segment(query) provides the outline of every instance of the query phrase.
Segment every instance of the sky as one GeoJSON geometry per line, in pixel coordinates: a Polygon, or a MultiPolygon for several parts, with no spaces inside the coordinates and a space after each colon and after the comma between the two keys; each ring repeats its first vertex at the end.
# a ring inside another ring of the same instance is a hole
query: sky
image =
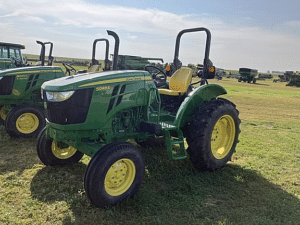
{"type": "MultiPolygon", "coordinates": [[[[111,30],[117,33],[120,39],[120,45],[119,54],[163,58],[165,62],[173,62],[176,36],[183,29],[202,27],[208,28],[211,33],[210,59],[216,67],[226,69],[237,70],[241,67],[256,69],[260,72],[293,70],[300,71],[300,0],[288,0],[284,1],[272,0],[185,0],[113,0],[109,1],[95,0],[27,0],[26,2],[19,0],[0,0],[0,18],[1,42],[24,44],[26,48],[22,53],[39,54],[41,45],[36,44],[36,40],[54,42],[53,56],[91,59],[93,39],[106,38],[110,41],[110,53],[113,53],[114,38],[107,35],[106,30],[111,30]]],[[[204,32],[184,34],[181,39],[179,58],[184,64],[182,65],[203,63],[206,36],[204,32]]],[[[97,48],[96,59],[104,59],[105,43],[98,43],[97,48]]]]}

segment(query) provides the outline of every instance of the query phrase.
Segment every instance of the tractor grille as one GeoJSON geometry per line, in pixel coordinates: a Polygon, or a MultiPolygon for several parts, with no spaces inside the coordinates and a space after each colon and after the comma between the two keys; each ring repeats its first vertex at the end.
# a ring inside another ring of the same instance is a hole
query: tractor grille
{"type": "Polygon", "coordinates": [[[0,95],[10,95],[12,92],[13,87],[14,83],[15,76],[4,76],[4,78],[3,76],[1,80],[0,78],[0,95]]]}
{"type": "Polygon", "coordinates": [[[88,112],[93,92],[93,87],[88,89],[83,89],[75,91],[73,95],[68,99],[64,101],[60,102],[52,102],[47,100],[45,90],[43,93],[43,98],[47,105],[46,112],[46,116],[49,122],[63,125],[74,124],[84,123],[87,117],[88,112]]]}

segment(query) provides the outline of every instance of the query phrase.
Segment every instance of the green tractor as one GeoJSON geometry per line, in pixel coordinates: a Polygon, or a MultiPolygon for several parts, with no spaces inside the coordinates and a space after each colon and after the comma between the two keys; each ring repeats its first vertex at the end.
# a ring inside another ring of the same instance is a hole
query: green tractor
{"type": "Polygon", "coordinates": [[[23,59],[21,51],[21,49],[25,49],[25,47],[24,45],[9,43],[0,42],[0,70],[4,70],[6,69],[19,67],[23,65],[23,59]]]}
{"type": "Polygon", "coordinates": [[[239,71],[240,76],[238,80],[238,82],[242,82],[240,81],[251,83],[251,82],[256,83],[256,79],[257,80],[255,77],[257,76],[258,72],[257,70],[246,68],[240,68],[239,71]]]}
{"type": "Polygon", "coordinates": [[[118,35],[114,32],[109,30],[107,30],[108,35],[112,36],[115,40],[114,53],[117,57],[114,58],[113,62],[108,59],[109,53],[109,42],[107,39],[103,38],[99,39],[95,39],[93,43],[92,56],[92,61],[89,66],[87,70],[82,70],[76,71],[76,70],[72,65],[64,63],[62,63],[66,70],[66,74],[71,75],[71,73],[74,75],[84,73],[100,72],[101,63],[95,58],[96,54],[96,47],[98,42],[105,42],[106,46],[105,57],[104,62],[104,66],[102,70],[103,71],[116,70],[117,68],[117,63],[119,47],[119,39],[118,35]]]}
{"type": "Polygon", "coordinates": [[[297,73],[292,73],[294,74],[290,76],[290,80],[289,81],[286,85],[287,86],[293,86],[300,87],[300,72],[295,72],[297,73]]]}
{"type": "Polygon", "coordinates": [[[73,164],[79,161],[84,154],[92,157],[86,169],[84,177],[84,185],[88,198],[98,207],[104,207],[117,204],[121,201],[132,196],[138,191],[145,173],[145,166],[142,154],[137,146],[125,141],[132,139],[139,143],[164,139],[168,155],[172,160],[187,159],[187,152],[191,161],[197,170],[201,171],[205,170],[214,171],[226,165],[234,152],[238,141],[240,120],[238,116],[238,111],[233,103],[219,96],[227,93],[224,88],[216,84],[208,84],[208,79],[214,78],[215,68],[209,58],[211,35],[210,31],[205,28],[184,29],[178,34],[175,48],[174,67],[180,65],[178,57],[180,38],[184,33],[205,31],[207,36],[203,69],[196,74],[202,79],[192,84],[192,69],[185,67],[179,67],[167,81],[165,72],[157,67],[156,73],[151,66],[152,74],[147,71],[121,70],[97,73],[75,75],[46,82],[42,86],[42,92],[46,113],[46,127],[42,130],[37,139],[37,152],[40,159],[44,164],[49,166],[73,164]],[[185,144],[185,138],[188,145],[187,150],[185,144]]]}
{"type": "MultiPolygon", "coordinates": [[[[149,60],[161,61],[163,64],[164,62],[162,58],[146,58],[138,56],[124,55],[118,55],[117,68],[119,70],[144,70],[145,66],[146,66],[152,63],[149,60]]],[[[112,55],[113,57],[115,56],[113,55],[112,55]]]]}
{"type": "Polygon", "coordinates": [[[36,66],[29,66],[7,69],[0,72],[0,123],[4,125],[8,134],[13,137],[31,137],[37,135],[45,125],[45,117],[43,111],[43,104],[40,93],[40,86],[46,81],[64,76],[65,76],[64,72],[58,67],[51,66],[53,61],[52,53],[53,45],[51,42],[42,42],[38,41],[36,42],[42,46],[39,61],[36,66]],[[48,65],[45,67],[45,46],[49,44],[50,46],[48,61],[48,65]]]}
{"type": "MultiPolygon", "coordinates": [[[[41,85],[46,81],[62,77],[64,77],[73,70],[75,70],[72,66],[64,64],[66,70],[65,74],[59,66],[51,66],[54,59],[52,56],[53,44],[50,42],[42,42],[38,41],[36,42],[42,46],[40,56],[36,66],[11,69],[0,71],[0,124],[3,124],[8,134],[13,137],[30,137],[37,136],[45,125],[44,105],[41,96],[41,85]],[[45,45],[50,44],[48,60],[48,66],[45,66],[45,45]]],[[[99,64],[95,58],[96,43],[105,39],[95,39],[93,47],[93,59],[92,63],[94,63],[90,69],[89,67],[89,72],[96,70],[97,64],[99,64]]],[[[118,55],[119,41],[118,35],[111,31],[107,31],[109,35],[112,35],[115,39],[115,54],[118,55]]],[[[106,68],[110,68],[111,61],[107,60],[108,54],[108,46],[105,48],[107,49],[105,62],[106,68]]],[[[88,71],[79,71],[80,74],[88,71]]],[[[116,65],[112,68],[116,70],[116,65]]]]}

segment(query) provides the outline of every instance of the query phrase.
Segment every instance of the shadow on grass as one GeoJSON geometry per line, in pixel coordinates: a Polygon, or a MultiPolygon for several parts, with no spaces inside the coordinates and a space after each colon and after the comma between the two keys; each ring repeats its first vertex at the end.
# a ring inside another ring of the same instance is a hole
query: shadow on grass
{"type": "Polygon", "coordinates": [[[64,219],[62,224],[97,224],[102,222],[106,224],[213,224],[220,222],[239,224],[298,224],[300,216],[300,204],[299,199],[283,190],[280,186],[271,183],[255,171],[243,168],[237,165],[231,164],[215,172],[197,172],[188,160],[176,161],[167,159],[165,154],[156,149],[151,149],[144,153],[146,164],[146,174],[141,187],[136,196],[123,202],[116,206],[103,209],[99,209],[92,205],[84,192],[83,176],[86,166],[82,163],[61,167],[45,167],[38,172],[31,182],[31,193],[33,198],[48,203],[53,203],[57,201],[66,201],[73,215],[73,219],[69,214],[64,219]]]}
{"type": "Polygon", "coordinates": [[[253,84],[255,85],[266,86],[271,86],[268,84],[256,83],[253,84]]]}
{"type": "Polygon", "coordinates": [[[13,138],[8,135],[5,130],[4,127],[0,125],[0,175],[11,172],[17,172],[16,176],[19,175],[26,169],[30,169],[36,164],[41,163],[37,156],[36,149],[36,138],[13,138]]]}

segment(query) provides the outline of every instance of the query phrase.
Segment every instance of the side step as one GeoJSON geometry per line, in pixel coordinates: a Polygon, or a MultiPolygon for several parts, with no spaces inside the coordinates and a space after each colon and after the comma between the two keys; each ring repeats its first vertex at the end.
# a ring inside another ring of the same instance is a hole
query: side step
{"type": "Polygon", "coordinates": [[[186,150],[184,146],[184,139],[183,134],[180,128],[178,130],[175,126],[171,126],[167,128],[165,126],[163,129],[165,136],[165,140],[167,148],[168,155],[171,159],[175,159],[175,160],[179,159],[183,159],[187,158],[186,150]],[[173,151],[173,146],[175,145],[179,145],[179,151],[173,151]],[[171,133],[176,133],[177,135],[177,137],[173,137],[172,138],[171,133]]]}

